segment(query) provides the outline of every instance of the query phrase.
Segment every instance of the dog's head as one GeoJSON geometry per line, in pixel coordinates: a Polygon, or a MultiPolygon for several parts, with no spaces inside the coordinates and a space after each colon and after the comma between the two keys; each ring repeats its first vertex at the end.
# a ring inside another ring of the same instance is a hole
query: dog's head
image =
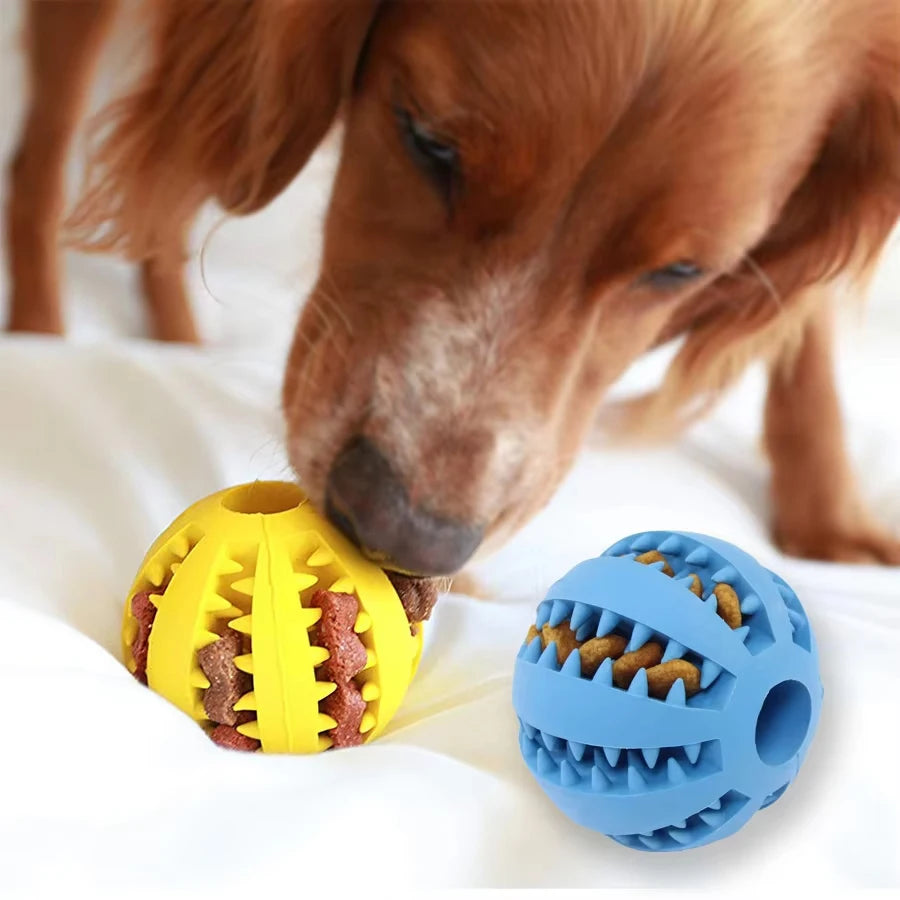
{"type": "MultiPolygon", "coordinates": [[[[409,572],[438,573],[456,570],[482,541],[508,536],[548,499],[585,435],[604,390],[634,358],[661,339],[689,332],[665,402],[676,405],[696,389],[716,389],[729,378],[746,335],[761,333],[803,287],[878,245],[897,206],[898,172],[886,149],[897,137],[897,100],[888,87],[896,65],[870,49],[889,24],[889,1],[786,4],[770,0],[562,0],[555,2],[495,0],[332,0],[326,3],[204,4],[206,18],[243,16],[242,23],[218,23],[218,43],[201,53],[179,111],[196,144],[171,171],[191,171],[204,190],[240,211],[262,206],[295,174],[339,114],[344,124],[343,152],[328,215],[321,276],[300,318],[283,388],[290,458],[305,487],[369,553],[409,572]],[[216,114],[221,133],[216,144],[195,120],[216,114]],[[876,210],[886,177],[894,196],[876,210]]],[[[204,32],[194,22],[164,75],[191,70],[183,48],[204,32]]],[[[185,204],[193,183],[186,177],[172,189],[185,204]]]]}

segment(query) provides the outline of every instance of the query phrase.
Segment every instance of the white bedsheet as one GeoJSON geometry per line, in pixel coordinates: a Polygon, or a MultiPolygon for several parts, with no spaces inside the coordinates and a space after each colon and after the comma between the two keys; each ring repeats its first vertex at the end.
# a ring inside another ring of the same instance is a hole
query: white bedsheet
{"type": "MultiPolygon", "coordinates": [[[[179,890],[228,896],[300,894],[321,883],[427,886],[740,887],[780,884],[790,889],[900,884],[900,767],[896,765],[900,571],[804,563],[779,557],[766,536],[765,468],[756,443],[762,379],[752,374],[713,417],[672,448],[636,453],[587,450],[549,509],[478,571],[498,596],[489,603],[454,594],[443,599],[433,619],[420,672],[386,736],[370,747],[307,758],[247,756],[217,750],[191,721],[131,679],[117,659],[123,593],[154,536],[190,502],[227,484],[287,474],[279,441],[278,384],[287,322],[311,277],[332,155],[326,151],[282,200],[260,217],[226,224],[206,241],[207,296],[195,257],[190,280],[211,346],[199,351],[141,341],[140,307],[126,266],[71,257],[66,282],[73,336],[69,341],[0,337],[0,779],[0,897],[32,896],[80,882],[100,896],[179,890]],[[545,798],[520,761],[510,695],[513,658],[543,591],[571,565],[631,531],[667,527],[707,531],[739,543],[791,581],[807,607],[820,644],[826,700],[819,734],[800,777],[782,800],[724,843],[682,854],[641,855],[571,824],[545,798]],[[352,862],[341,848],[347,830],[355,837],[352,862]]],[[[881,275],[869,324],[848,340],[841,373],[854,451],[867,493],[885,518],[900,528],[900,426],[895,393],[900,380],[900,253],[881,275]]],[[[17,68],[2,54],[1,101],[17,97],[17,68]]],[[[198,228],[198,245],[208,233],[214,215],[198,228]]],[[[0,124],[14,121],[11,103],[0,124]]]]}

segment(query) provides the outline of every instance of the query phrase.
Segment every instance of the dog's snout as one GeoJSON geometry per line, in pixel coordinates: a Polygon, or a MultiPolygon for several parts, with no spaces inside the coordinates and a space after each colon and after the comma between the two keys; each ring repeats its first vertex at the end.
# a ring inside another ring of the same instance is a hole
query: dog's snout
{"type": "Polygon", "coordinates": [[[326,510],[330,519],[368,555],[384,565],[417,575],[441,575],[454,573],[470,558],[484,536],[482,527],[437,515],[412,503],[406,486],[389,461],[372,441],[365,437],[356,437],[336,458],[329,473],[326,490],[326,510]]]}

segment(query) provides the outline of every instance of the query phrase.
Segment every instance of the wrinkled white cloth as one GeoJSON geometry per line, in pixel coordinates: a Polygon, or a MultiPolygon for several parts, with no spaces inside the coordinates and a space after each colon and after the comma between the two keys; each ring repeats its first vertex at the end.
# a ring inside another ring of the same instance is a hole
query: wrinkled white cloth
{"type": "MultiPolygon", "coordinates": [[[[216,228],[213,214],[199,224],[190,280],[208,349],[168,347],[140,340],[142,313],[129,268],[107,260],[68,258],[66,290],[71,339],[0,337],[0,778],[0,896],[17,897],[87,885],[96,896],[160,896],[163,891],[230,897],[294,895],[331,884],[388,886],[781,887],[789,891],[900,884],[897,648],[900,644],[900,570],[804,563],[779,557],[766,533],[765,466],[757,445],[762,377],[750,375],[713,416],[673,447],[641,453],[587,449],[551,505],[508,546],[476,569],[496,595],[490,602],[453,594],[442,599],[433,618],[420,671],[386,736],[370,747],[306,758],[248,756],[220,751],[182,714],[132,680],[118,660],[123,595],[150,541],[189,503],[228,484],[285,474],[277,396],[289,324],[313,272],[333,152],[327,147],[287,194],[262,215],[216,228]],[[628,533],[653,528],[682,528],[712,533],[740,544],[793,583],[809,613],[818,639],[827,694],[819,735],[796,782],[784,798],[726,841],[688,853],[641,855],[567,822],[538,789],[519,756],[510,692],[514,656],[545,589],[572,565],[628,533]]],[[[900,527],[900,426],[895,393],[900,380],[900,253],[881,272],[869,325],[848,339],[840,373],[854,455],[866,492],[884,519],[900,527]]],[[[20,74],[13,54],[1,54],[2,125],[15,121],[20,74]]],[[[6,152],[15,128],[0,128],[6,152]]],[[[1,33],[5,49],[13,32],[7,20],[1,33]]]]}
{"type": "MultiPolygon", "coordinates": [[[[780,559],[769,543],[764,524],[764,468],[751,433],[727,408],[673,449],[643,453],[586,452],[550,507],[478,572],[498,595],[491,602],[450,595],[437,606],[419,676],[384,739],[369,747],[311,758],[248,757],[215,749],[191,721],[131,679],[118,661],[123,596],[146,548],[161,529],[191,501],[224,485],[283,474],[276,403],[277,377],[228,367],[223,354],[124,341],[102,345],[7,337],[0,346],[0,510],[0,679],[5,697],[0,762],[4,785],[0,816],[0,868],[5,884],[24,892],[77,879],[98,888],[196,886],[224,892],[274,889],[301,872],[402,885],[735,886],[764,882],[803,885],[897,884],[898,771],[890,756],[898,736],[896,650],[900,631],[898,570],[831,566],[780,559]],[[543,591],[573,563],[597,553],[622,534],[657,526],[703,530],[737,541],[791,581],[808,607],[820,645],[827,696],[819,735],[795,784],[783,799],[726,842],[685,854],[643,857],[569,823],[537,789],[519,757],[510,693],[513,658],[543,591]],[[348,826],[356,838],[351,866],[341,837],[348,826]]],[[[851,415],[868,488],[881,495],[881,511],[900,522],[897,496],[899,423],[879,420],[880,396],[860,388],[851,415]]],[[[857,375],[879,366],[872,351],[859,361],[857,375]]],[[[755,392],[750,383],[731,408],[736,412],[755,392]]]]}

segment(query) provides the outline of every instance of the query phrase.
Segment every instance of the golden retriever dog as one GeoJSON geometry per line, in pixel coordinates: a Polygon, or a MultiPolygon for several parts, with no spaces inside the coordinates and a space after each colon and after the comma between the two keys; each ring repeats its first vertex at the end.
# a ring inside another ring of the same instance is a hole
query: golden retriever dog
{"type": "MultiPolygon", "coordinates": [[[[341,159],[327,218],[320,277],[300,316],[282,390],[290,459],[309,495],[372,557],[406,573],[430,575],[457,571],[476,549],[506,539],[546,502],[577,453],[608,387],[636,357],[666,341],[682,341],[659,391],[632,405],[622,424],[641,432],[691,422],[757,357],[771,366],[764,432],[772,464],[773,533],[785,552],[822,559],[900,564],[900,543],[862,508],[848,463],[832,367],[831,299],[838,281],[860,292],[900,212],[900,5],[891,0],[157,0],[147,4],[152,56],[138,83],[107,111],[82,198],[67,221],[67,240],[82,248],[122,253],[138,262],[158,338],[196,340],[181,278],[185,235],[199,206],[211,198],[236,215],[257,210],[283,191],[337,121],[344,127],[341,159]]],[[[56,248],[63,215],[63,162],[115,4],[112,0],[38,2],[28,4],[31,104],[12,169],[6,222],[12,262],[11,329],[62,332],[56,248]]]]}

